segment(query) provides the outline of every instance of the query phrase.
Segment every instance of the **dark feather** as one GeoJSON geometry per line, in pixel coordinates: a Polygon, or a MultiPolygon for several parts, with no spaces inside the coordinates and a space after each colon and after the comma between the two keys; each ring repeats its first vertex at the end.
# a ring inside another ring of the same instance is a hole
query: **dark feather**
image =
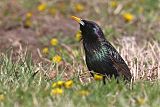
{"type": "Polygon", "coordinates": [[[86,58],[86,63],[89,70],[92,71],[105,75],[107,75],[110,77],[114,76],[114,77],[118,78],[117,77],[121,76],[125,79],[130,81],[132,76],[131,75],[130,71],[127,65],[123,59],[114,47],[106,40],[102,31],[99,26],[95,23],[90,21],[82,20],[85,24],[82,26],[81,24],[80,28],[82,32],[83,44],[85,52],[86,58]]]}

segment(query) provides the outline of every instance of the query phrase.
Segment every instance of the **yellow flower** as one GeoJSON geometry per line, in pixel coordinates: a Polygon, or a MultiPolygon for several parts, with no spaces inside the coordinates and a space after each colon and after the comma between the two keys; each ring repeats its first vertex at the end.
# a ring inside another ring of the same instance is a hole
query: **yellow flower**
{"type": "Polygon", "coordinates": [[[49,13],[54,16],[55,16],[56,12],[57,12],[56,8],[53,7],[49,9],[49,13]]]}
{"type": "Polygon", "coordinates": [[[103,78],[103,76],[99,74],[94,74],[94,79],[97,80],[102,80],[103,78]]]}
{"type": "Polygon", "coordinates": [[[52,84],[52,88],[58,87],[62,87],[64,85],[64,81],[57,81],[59,82],[55,82],[52,84]]]}
{"type": "Polygon", "coordinates": [[[58,81],[57,84],[57,86],[61,86],[60,87],[64,85],[64,81],[58,81]]]}
{"type": "Polygon", "coordinates": [[[26,19],[24,22],[24,26],[27,27],[31,27],[32,25],[32,21],[30,19],[26,19]]]}
{"type": "Polygon", "coordinates": [[[80,92],[79,90],[79,95],[84,96],[88,96],[90,94],[88,90],[81,90],[80,92]]]}
{"type": "Polygon", "coordinates": [[[64,83],[65,88],[71,88],[73,85],[73,81],[71,80],[69,80],[64,83]]]}
{"type": "Polygon", "coordinates": [[[53,83],[52,86],[52,88],[55,88],[57,85],[57,83],[53,83]]]}
{"type": "Polygon", "coordinates": [[[52,60],[53,62],[58,63],[62,61],[62,57],[58,55],[57,55],[53,57],[52,60]]]}
{"type": "Polygon", "coordinates": [[[143,97],[140,97],[136,99],[137,103],[140,105],[144,105],[146,101],[147,100],[143,97]]]}
{"type": "Polygon", "coordinates": [[[52,46],[56,46],[59,42],[56,38],[52,38],[50,42],[52,46]]]}
{"type": "Polygon", "coordinates": [[[59,95],[63,94],[63,90],[60,88],[54,88],[56,89],[52,89],[50,94],[53,95],[59,95]]]}
{"type": "Polygon", "coordinates": [[[76,35],[75,36],[76,41],[80,41],[82,38],[81,31],[77,31],[76,35]]]}
{"type": "Polygon", "coordinates": [[[76,3],[78,4],[75,4],[75,8],[76,12],[79,12],[84,11],[84,5],[80,3],[76,3]]]}
{"type": "Polygon", "coordinates": [[[31,12],[27,12],[29,13],[26,13],[26,18],[29,19],[32,17],[32,13],[31,12]]]}
{"type": "Polygon", "coordinates": [[[48,54],[49,53],[49,49],[46,47],[42,49],[42,51],[44,54],[48,54]]]}
{"type": "Polygon", "coordinates": [[[38,10],[39,11],[42,12],[40,11],[45,11],[47,7],[47,4],[43,3],[39,5],[38,6],[37,8],[38,10]]]}
{"type": "Polygon", "coordinates": [[[134,19],[134,15],[130,13],[126,13],[122,14],[122,15],[125,20],[125,21],[129,22],[133,20],[134,19]]]}
{"type": "Polygon", "coordinates": [[[117,8],[118,3],[115,1],[111,1],[110,3],[111,7],[115,8],[116,6],[117,8]]]}
{"type": "Polygon", "coordinates": [[[0,94],[0,103],[2,100],[3,102],[5,98],[3,94],[0,94]]]}

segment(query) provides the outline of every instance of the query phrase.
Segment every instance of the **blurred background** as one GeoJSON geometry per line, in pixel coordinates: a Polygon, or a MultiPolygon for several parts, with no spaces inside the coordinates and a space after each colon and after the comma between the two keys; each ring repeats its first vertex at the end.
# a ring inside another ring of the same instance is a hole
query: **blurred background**
{"type": "Polygon", "coordinates": [[[53,55],[57,55],[54,53],[61,53],[65,54],[62,48],[66,48],[69,52],[71,48],[73,53],[75,56],[77,51],[75,50],[79,48],[79,43],[81,35],[79,31],[79,25],[74,21],[70,19],[70,16],[73,15],[80,17],[87,20],[91,20],[99,24],[103,30],[105,34],[107,39],[115,44],[122,44],[117,41],[120,39],[125,39],[129,41],[134,40],[140,46],[148,41],[152,42],[153,41],[160,42],[160,0],[1,0],[0,3],[0,51],[2,52],[6,51],[9,47],[13,47],[13,49],[23,49],[23,47],[27,47],[28,50],[32,52],[34,58],[37,58],[37,48],[41,54],[50,59],[51,59],[53,55]]]}
{"type": "Polygon", "coordinates": [[[128,105],[131,107],[158,107],[160,99],[160,86],[159,79],[160,81],[160,0],[0,0],[0,107],[65,107],[127,107],[128,105]],[[123,58],[127,64],[133,77],[133,84],[119,81],[112,79],[107,78],[107,85],[102,85],[102,76],[95,76],[92,78],[85,63],[84,52],[82,47],[81,34],[79,30],[79,24],[70,18],[73,15],[88,20],[96,22],[102,29],[108,41],[110,41],[123,58]]]}

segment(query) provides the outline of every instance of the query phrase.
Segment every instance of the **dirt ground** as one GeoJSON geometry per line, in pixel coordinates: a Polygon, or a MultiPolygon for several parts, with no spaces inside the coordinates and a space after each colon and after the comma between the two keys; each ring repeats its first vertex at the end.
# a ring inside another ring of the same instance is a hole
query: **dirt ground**
{"type": "Polygon", "coordinates": [[[57,36],[57,35],[59,32],[63,35],[70,36],[73,40],[73,37],[78,28],[78,24],[74,23],[71,19],[67,18],[65,18],[59,15],[57,17],[44,20],[43,25],[37,29],[30,28],[26,28],[22,25],[18,24],[16,26],[11,24],[9,25],[4,25],[0,27],[0,50],[1,52],[5,52],[6,50],[11,48],[11,47],[15,50],[19,49],[21,45],[23,49],[27,47],[29,51],[31,51],[33,55],[33,58],[37,58],[37,49],[44,47],[42,43],[41,44],[40,39],[46,36],[46,35],[50,35],[50,38],[57,36]]]}

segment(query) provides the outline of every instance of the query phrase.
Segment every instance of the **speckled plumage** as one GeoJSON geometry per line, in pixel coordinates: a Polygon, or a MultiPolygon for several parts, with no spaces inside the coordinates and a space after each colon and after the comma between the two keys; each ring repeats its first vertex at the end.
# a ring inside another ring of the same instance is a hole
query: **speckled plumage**
{"type": "Polygon", "coordinates": [[[84,25],[81,25],[80,23],[80,29],[82,32],[83,45],[84,47],[86,59],[86,63],[89,70],[90,71],[94,71],[94,72],[109,76],[110,77],[115,76],[116,78],[120,76],[121,76],[125,77],[123,78],[130,81],[132,76],[131,75],[130,71],[127,65],[120,55],[112,45],[106,40],[102,31],[100,27],[95,23],[91,21],[82,20],[84,23],[84,25]]]}

